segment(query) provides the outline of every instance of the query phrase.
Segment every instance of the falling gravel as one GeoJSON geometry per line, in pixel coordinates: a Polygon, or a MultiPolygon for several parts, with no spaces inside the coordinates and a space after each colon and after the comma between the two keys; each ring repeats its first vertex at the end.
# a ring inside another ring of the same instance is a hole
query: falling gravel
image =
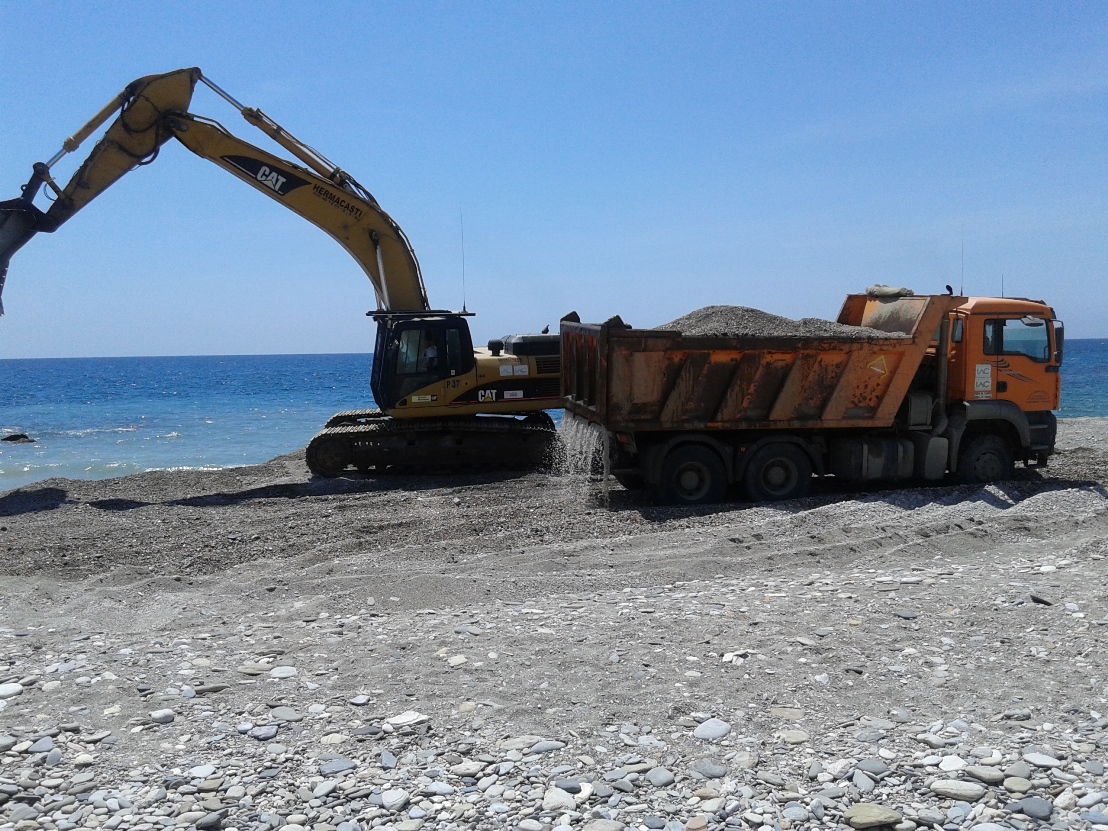
{"type": "Polygon", "coordinates": [[[906,334],[885,332],[867,327],[853,326],[816,318],[806,318],[794,320],[749,307],[726,305],[711,305],[696,310],[666,324],[654,328],[658,330],[679,331],[683,336],[693,337],[834,338],[856,340],[866,340],[884,338],[905,338],[906,334]]]}

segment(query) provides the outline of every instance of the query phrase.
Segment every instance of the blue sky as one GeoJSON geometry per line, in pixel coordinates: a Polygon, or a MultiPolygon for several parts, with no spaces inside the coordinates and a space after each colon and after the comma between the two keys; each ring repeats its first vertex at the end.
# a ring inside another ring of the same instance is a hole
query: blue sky
{"type": "MultiPolygon", "coordinates": [[[[359,178],[406,231],[419,256],[433,305],[457,308],[462,302],[459,212],[465,216],[466,297],[477,342],[512,332],[535,331],[574,308],[588,321],[619,314],[637,326],[653,326],[710,302],[749,305],[790,316],[835,317],[843,296],[878,281],[938,292],[960,280],[962,236],[966,293],[1013,294],[1046,298],[1066,321],[1069,337],[1108,337],[1108,6],[1101,4],[965,3],[66,3],[0,3],[0,198],[14,198],[31,169],[134,77],[195,65],[243,102],[258,107],[359,178]]],[[[369,351],[373,292],[356,264],[323,233],[173,143],[153,163],[130,174],[53,235],[40,235],[13,258],[0,319],[0,357],[327,352],[369,351]]],[[[264,147],[267,141],[215,95],[200,87],[192,107],[264,147]]],[[[54,169],[66,180],[93,142],[54,169]]]]}

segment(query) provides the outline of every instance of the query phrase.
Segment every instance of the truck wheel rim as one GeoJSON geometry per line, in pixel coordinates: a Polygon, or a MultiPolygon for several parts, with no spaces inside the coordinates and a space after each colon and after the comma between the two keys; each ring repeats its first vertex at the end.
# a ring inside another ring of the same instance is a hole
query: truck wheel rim
{"type": "Polygon", "coordinates": [[[678,469],[674,478],[677,493],[684,499],[693,500],[701,498],[708,492],[711,482],[711,475],[703,464],[696,462],[688,462],[678,469]]]}
{"type": "Polygon", "coordinates": [[[787,494],[793,491],[799,478],[798,472],[795,465],[787,459],[782,458],[773,460],[765,466],[762,472],[762,484],[767,493],[776,496],[787,494]]]}
{"type": "Polygon", "coordinates": [[[974,466],[974,473],[979,480],[986,481],[994,481],[1000,479],[1004,476],[1005,471],[1003,462],[999,455],[992,453],[986,453],[978,458],[974,466]]]}

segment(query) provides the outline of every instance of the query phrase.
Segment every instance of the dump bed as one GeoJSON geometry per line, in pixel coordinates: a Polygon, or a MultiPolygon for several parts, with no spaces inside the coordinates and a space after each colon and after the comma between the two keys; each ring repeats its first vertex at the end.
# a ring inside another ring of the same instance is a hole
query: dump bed
{"type": "Polygon", "coordinates": [[[686,337],[675,331],[628,329],[617,318],[604,324],[561,323],[565,409],[617,433],[662,430],[706,430],[889,427],[945,317],[962,299],[944,295],[879,298],[853,294],[846,299],[837,321],[852,326],[863,326],[889,333],[865,338],[842,336],[810,337],[686,337]]]}

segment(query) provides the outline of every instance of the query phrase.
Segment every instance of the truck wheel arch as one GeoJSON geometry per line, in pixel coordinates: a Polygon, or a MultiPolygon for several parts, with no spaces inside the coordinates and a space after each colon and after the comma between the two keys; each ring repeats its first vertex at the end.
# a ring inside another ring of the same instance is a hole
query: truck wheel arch
{"type": "Polygon", "coordinates": [[[1014,457],[1018,459],[1031,444],[1030,426],[1026,414],[1013,402],[992,400],[967,402],[951,413],[946,435],[950,442],[948,467],[951,472],[956,472],[961,445],[967,436],[985,433],[997,435],[1007,441],[1014,457]]]}

